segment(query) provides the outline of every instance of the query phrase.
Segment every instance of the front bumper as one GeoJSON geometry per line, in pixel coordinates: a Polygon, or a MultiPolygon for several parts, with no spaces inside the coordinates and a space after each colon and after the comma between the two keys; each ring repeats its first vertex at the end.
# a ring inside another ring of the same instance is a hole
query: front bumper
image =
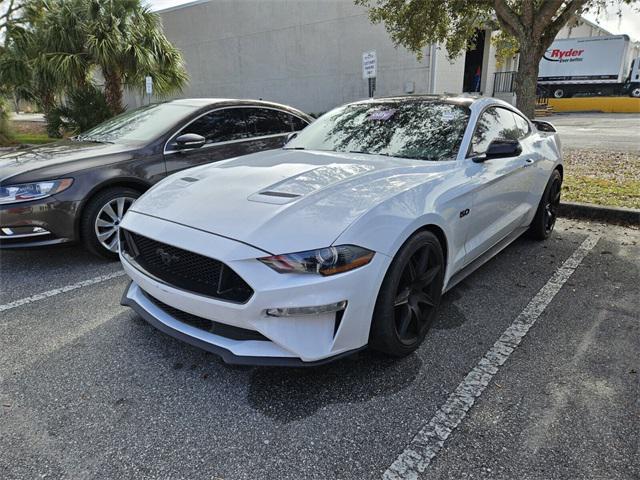
{"type": "Polygon", "coordinates": [[[44,246],[74,241],[76,237],[75,226],[75,220],[80,202],[59,200],[54,195],[43,199],[20,203],[0,206],[0,248],[19,248],[44,246]]]}
{"type": "Polygon", "coordinates": [[[255,290],[252,296],[244,305],[207,297],[176,288],[146,274],[121,256],[124,269],[133,281],[124,294],[122,303],[131,307],[146,320],[157,328],[172,336],[204,349],[219,354],[227,363],[274,365],[313,365],[335,359],[366,347],[376,297],[390,259],[378,253],[368,265],[352,271],[329,277],[304,274],[279,274],[257,260],[264,252],[236,241],[129,211],[121,227],[148,237],[222,261],[240,275],[255,290]],[[222,324],[259,333],[263,340],[240,340],[202,330],[182,321],[167,310],[161,308],[152,299],[179,311],[222,324]],[[317,306],[336,303],[345,300],[349,303],[341,314],[331,313],[293,317],[272,317],[265,314],[268,308],[317,306]]]}

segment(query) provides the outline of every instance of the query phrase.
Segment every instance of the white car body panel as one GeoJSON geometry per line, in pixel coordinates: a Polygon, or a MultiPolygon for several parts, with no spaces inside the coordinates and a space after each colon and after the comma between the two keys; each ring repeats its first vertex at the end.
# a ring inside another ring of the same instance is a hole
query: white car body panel
{"type": "Polygon", "coordinates": [[[313,151],[279,150],[263,152],[179,172],[156,185],[132,205],[121,226],[126,230],[224,262],[250,285],[255,294],[244,304],[236,304],[177,289],[145,274],[121,255],[124,267],[134,283],[125,294],[127,301],[159,322],[190,337],[231,352],[235,357],[283,358],[315,363],[367,345],[371,318],[379,288],[395,254],[413,233],[426,226],[441,233],[447,262],[443,290],[447,290],[454,275],[531,223],[550,174],[561,162],[560,146],[555,135],[535,131],[521,140],[522,155],[477,163],[467,156],[476,121],[488,106],[513,107],[496,99],[479,99],[471,103],[469,123],[456,160],[435,162],[371,155],[313,151]],[[279,274],[256,258],[348,244],[356,245],[376,252],[371,263],[351,271],[328,277],[310,274],[279,274]],[[199,317],[262,333],[269,341],[237,341],[203,332],[168,317],[142,294],[141,289],[167,305],[199,317]],[[349,303],[339,324],[334,313],[300,317],[267,317],[267,308],[317,306],[344,300],[349,303]]]}

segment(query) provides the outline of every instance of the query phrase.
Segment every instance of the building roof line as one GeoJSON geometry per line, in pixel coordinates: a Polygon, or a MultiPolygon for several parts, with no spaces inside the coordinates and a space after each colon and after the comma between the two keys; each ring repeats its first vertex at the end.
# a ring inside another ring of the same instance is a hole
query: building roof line
{"type": "Polygon", "coordinates": [[[155,10],[156,13],[165,13],[185,8],[197,5],[200,4],[207,3],[211,0],[194,0],[189,2],[158,9],[159,10],[155,10]]]}

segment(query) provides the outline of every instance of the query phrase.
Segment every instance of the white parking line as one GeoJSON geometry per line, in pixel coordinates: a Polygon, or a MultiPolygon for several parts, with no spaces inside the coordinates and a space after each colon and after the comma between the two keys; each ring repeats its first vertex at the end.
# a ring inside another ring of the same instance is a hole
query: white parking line
{"type": "Polygon", "coordinates": [[[0,306],[0,312],[8,310],[27,304],[31,303],[63,293],[99,283],[115,278],[123,276],[125,272],[121,270],[110,274],[103,275],[69,285],[43,292],[8,303],[0,306]]]}
{"type": "Polygon", "coordinates": [[[564,284],[570,277],[588,253],[597,243],[600,237],[599,233],[590,234],[570,257],[564,262],[512,323],[458,386],[427,424],[421,428],[406,448],[383,474],[384,480],[415,480],[426,470],[447,439],[462,421],[475,402],[476,398],[480,396],[499,369],[505,362],[564,284]]]}

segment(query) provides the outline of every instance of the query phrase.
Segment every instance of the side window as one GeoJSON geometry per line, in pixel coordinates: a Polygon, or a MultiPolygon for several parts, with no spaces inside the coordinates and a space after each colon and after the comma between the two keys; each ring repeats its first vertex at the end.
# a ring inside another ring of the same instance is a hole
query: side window
{"type": "Polygon", "coordinates": [[[208,113],[188,125],[179,132],[177,136],[189,133],[194,133],[205,137],[207,143],[214,143],[240,139],[248,137],[242,109],[223,109],[208,113]]]}
{"type": "Polygon", "coordinates": [[[521,139],[527,136],[530,132],[530,126],[528,122],[521,116],[516,113],[513,113],[514,118],[518,129],[520,134],[518,139],[521,139]]]}
{"type": "Polygon", "coordinates": [[[491,107],[482,114],[477,123],[472,142],[472,154],[480,154],[485,153],[489,145],[492,141],[497,139],[516,140],[520,137],[520,132],[516,124],[513,114],[508,110],[496,107],[491,107]]]}
{"type": "Polygon", "coordinates": [[[244,108],[247,124],[247,129],[250,136],[261,136],[279,134],[291,132],[293,128],[289,119],[289,115],[281,111],[263,108],[244,108]]]}

